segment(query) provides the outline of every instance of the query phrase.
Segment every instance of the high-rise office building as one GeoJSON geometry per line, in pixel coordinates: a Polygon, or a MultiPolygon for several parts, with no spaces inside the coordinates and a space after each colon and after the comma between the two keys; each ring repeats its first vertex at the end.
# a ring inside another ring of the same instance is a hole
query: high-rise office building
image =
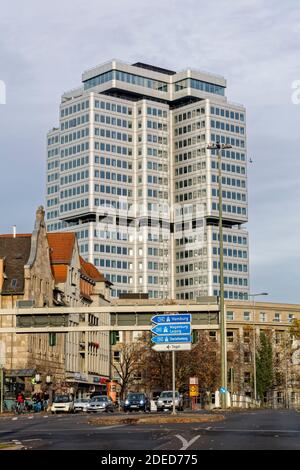
{"type": "Polygon", "coordinates": [[[222,151],[224,267],[225,299],[247,299],[249,291],[248,233],[242,226],[247,220],[247,172],[245,110],[243,106],[229,102],[225,96],[226,80],[222,77],[190,69],[177,72],[141,63],[131,65],[114,60],[83,73],[81,87],[63,94],[60,107],[60,125],[48,133],[46,209],[48,231],[76,230],[82,257],[96,265],[113,284],[112,296],[117,296],[123,292],[148,292],[151,298],[177,298],[190,299],[219,293],[218,188],[218,165],[216,151],[207,149],[208,143],[228,143],[233,147],[222,151]]]}

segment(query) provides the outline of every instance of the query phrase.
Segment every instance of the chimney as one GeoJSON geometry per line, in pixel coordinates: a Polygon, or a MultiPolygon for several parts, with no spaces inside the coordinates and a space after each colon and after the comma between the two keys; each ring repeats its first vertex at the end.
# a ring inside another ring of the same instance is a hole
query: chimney
{"type": "Polygon", "coordinates": [[[13,225],[12,229],[13,227],[13,238],[16,238],[16,225],[13,225]]]}
{"type": "Polygon", "coordinates": [[[45,213],[44,208],[43,206],[39,206],[36,212],[36,228],[41,225],[43,226],[44,224],[44,219],[45,213]]]}

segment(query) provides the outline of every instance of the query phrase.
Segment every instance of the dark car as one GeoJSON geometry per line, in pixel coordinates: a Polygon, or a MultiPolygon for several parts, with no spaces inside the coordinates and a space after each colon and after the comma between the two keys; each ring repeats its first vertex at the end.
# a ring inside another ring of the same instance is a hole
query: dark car
{"type": "Polygon", "coordinates": [[[128,411],[150,411],[150,401],[148,397],[143,393],[129,393],[126,398],[123,408],[125,412],[128,411]]]}
{"type": "Polygon", "coordinates": [[[87,413],[108,412],[113,412],[114,410],[114,405],[110,397],[104,396],[94,396],[89,402],[86,409],[87,413]]]}

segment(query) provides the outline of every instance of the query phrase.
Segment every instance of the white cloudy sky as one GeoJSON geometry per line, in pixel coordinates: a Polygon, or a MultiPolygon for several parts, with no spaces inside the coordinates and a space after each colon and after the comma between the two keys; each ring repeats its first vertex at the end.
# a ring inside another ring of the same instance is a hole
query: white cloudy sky
{"type": "Polygon", "coordinates": [[[227,93],[230,100],[244,104],[247,108],[248,150],[253,162],[249,167],[249,225],[251,247],[251,292],[268,291],[272,300],[300,303],[299,289],[300,239],[299,132],[300,106],[291,103],[292,82],[300,79],[299,47],[300,41],[300,4],[294,0],[165,0],[88,0],[53,0],[49,1],[31,0],[2,0],[0,8],[0,80],[5,80],[7,87],[7,105],[0,105],[0,232],[8,232],[15,223],[19,232],[32,230],[35,208],[44,201],[46,131],[58,122],[58,105],[62,92],[79,85],[82,71],[112,58],[118,58],[128,62],[141,61],[176,70],[191,67],[224,75],[228,81],[227,93]]]}

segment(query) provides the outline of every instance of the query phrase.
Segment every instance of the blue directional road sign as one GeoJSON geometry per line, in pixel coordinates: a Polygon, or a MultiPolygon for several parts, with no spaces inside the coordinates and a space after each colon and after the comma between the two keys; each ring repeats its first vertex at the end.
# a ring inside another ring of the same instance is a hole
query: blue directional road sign
{"type": "Polygon", "coordinates": [[[186,324],[182,324],[178,323],[179,324],[169,323],[171,324],[167,324],[155,325],[152,329],[152,333],[154,333],[158,335],[190,335],[191,333],[191,327],[190,323],[186,324]]]}
{"type": "Polygon", "coordinates": [[[151,339],[153,343],[159,344],[172,343],[188,343],[192,341],[191,335],[167,335],[165,336],[155,336],[151,339]]]}
{"type": "Polygon", "coordinates": [[[157,315],[153,317],[152,317],[151,321],[154,323],[158,324],[165,323],[191,323],[191,314],[172,314],[168,315],[157,315]]]}
{"type": "Polygon", "coordinates": [[[221,392],[219,393],[225,394],[227,391],[228,390],[224,387],[220,387],[219,391],[221,392]]]}

